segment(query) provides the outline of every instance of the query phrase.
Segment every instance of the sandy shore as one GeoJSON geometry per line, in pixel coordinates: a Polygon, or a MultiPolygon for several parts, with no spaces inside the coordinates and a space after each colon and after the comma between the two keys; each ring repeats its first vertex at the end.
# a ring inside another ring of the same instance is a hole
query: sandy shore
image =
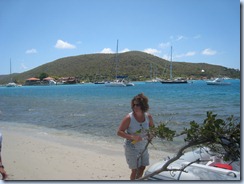
{"type": "Polygon", "coordinates": [[[49,140],[36,136],[32,136],[35,134],[27,134],[21,130],[17,129],[3,128],[1,130],[3,137],[3,144],[2,153],[3,161],[6,171],[8,174],[8,180],[128,180],[130,173],[124,157],[124,151],[122,145],[107,145],[105,149],[100,142],[81,142],[79,146],[69,146],[56,141],[49,140]]]}

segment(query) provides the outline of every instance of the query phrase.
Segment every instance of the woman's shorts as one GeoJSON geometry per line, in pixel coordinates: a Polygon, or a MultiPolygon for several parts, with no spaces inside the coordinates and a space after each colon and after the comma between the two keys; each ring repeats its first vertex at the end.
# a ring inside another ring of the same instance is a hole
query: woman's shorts
{"type": "Polygon", "coordinates": [[[149,155],[148,150],[146,150],[138,161],[138,164],[137,162],[138,156],[139,158],[144,149],[139,149],[134,146],[136,145],[130,144],[126,144],[124,145],[125,151],[125,155],[127,163],[130,169],[136,169],[142,166],[148,166],[149,164],[149,155]]]}

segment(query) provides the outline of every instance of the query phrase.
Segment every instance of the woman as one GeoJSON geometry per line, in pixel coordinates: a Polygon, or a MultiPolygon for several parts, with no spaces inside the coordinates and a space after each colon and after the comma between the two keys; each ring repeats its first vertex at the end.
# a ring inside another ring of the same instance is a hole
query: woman
{"type": "Polygon", "coordinates": [[[142,177],[144,171],[146,166],[149,165],[149,155],[147,150],[141,155],[147,143],[146,137],[147,138],[146,130],[150,127],[154,126],[152,116],[149,114],[147,112],[149,108],[148,102],[148,98],[142,93],[134,97],[131,101],[131,105],[132,111],[124,117],[118,129],[117,134],[119,136],[125,138],[125,145],[124,143],[126,161],[131,171],[130,179],[133,180],[142,177]],[[140,155],[141,157],[139,160],[137,159],[140,155]]]}

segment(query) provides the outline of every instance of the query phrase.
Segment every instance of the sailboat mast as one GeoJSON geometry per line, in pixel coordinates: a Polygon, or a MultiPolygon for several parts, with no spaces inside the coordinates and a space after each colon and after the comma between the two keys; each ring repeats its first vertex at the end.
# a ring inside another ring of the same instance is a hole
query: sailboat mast
{"type": "Polygon", "coordinates": [[[152,81],[152,71],[153,73],[152,67],[152,63],[150,63],[150,78],[152,81]]]}
{"type": "Polygon", "coordinates": [[[170,69],[170,80],[172,80],[172,45],[171,47],[171,56],[170,69]]]}
{"type": "Polygon", "coordinates": [[[116,61],[115,59],[116,63],[116,78],[117,80],[117,76],[118,62],[118,42],[120,41],[117,40],[116,53],[116,61]]]}
{"type": "Polygon", "coordinates": [[[12,75],[11,77],[12,72],[11,59],[10,57],[10,71],[11,83],[12,81],[12,75]]]}
{"type": "Polygon", "coordinates": [[[12,72],[11,69],[11,57],[10,59],[10,76],[12,72]]]}

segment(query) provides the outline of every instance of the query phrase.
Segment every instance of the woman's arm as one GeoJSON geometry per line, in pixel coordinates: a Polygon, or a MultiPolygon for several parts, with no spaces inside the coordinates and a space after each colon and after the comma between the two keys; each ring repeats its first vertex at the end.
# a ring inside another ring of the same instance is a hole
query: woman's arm
{"type": "Polygon", "coordinates": [[[153,127],[154,126],[153,119],[151,115],[152,114],[148,114],[149,122],[149,127],[153,127]]]}
{"type": "Polygon", "coordinates": [[[125,132],[128,128],[130,124],[130,119],[129,115],[128,115],[124,117],[118,129],[117,134],[119,136],[126,139],[133,140],[134,140],[132,135],[128,134],[125,132]]]}

